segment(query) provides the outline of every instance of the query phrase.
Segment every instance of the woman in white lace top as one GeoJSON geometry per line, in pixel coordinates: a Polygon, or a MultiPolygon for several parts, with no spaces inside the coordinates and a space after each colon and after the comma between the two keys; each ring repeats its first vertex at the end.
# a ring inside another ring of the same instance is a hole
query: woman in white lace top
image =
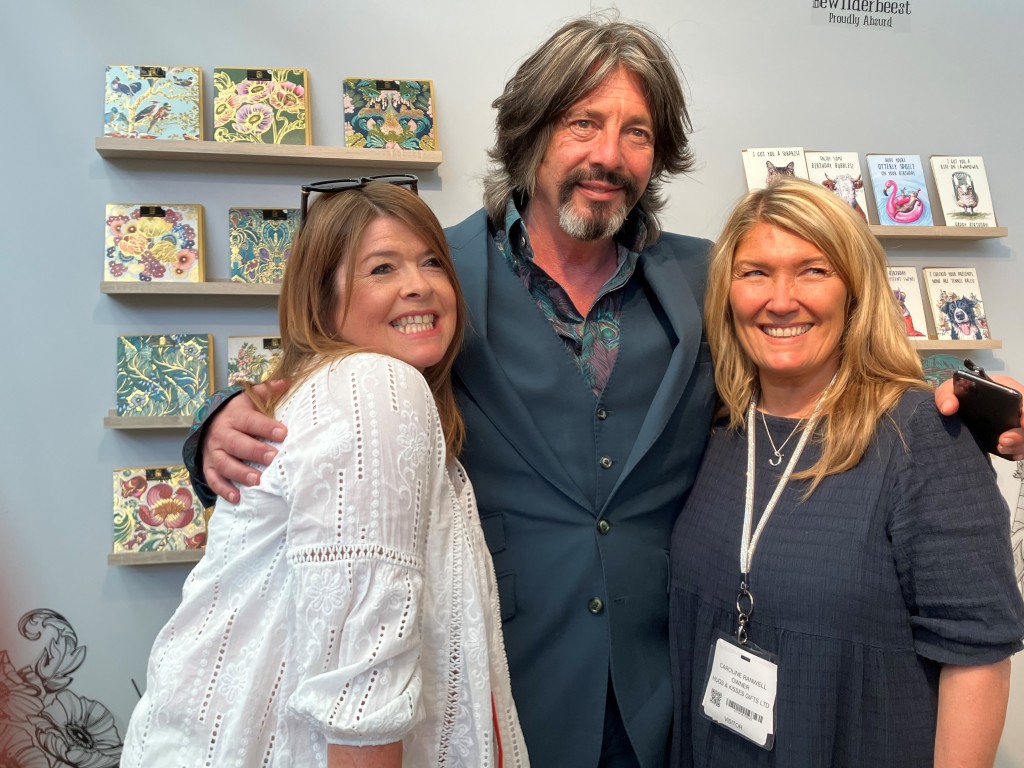
{"type": "Polygon", "coordinates": [[[470,768],[529,765],[511,696],[492,564],[479,524],[472,487],[457,459],[464,434],[448,375],[462,336],[462,300],[442,230],[427,206],[411,191],[378,180],[322,195],[313,203],[291,253],[279,304],[283,355],[273,378],[281,381],[263,405],[289,428],[257,487],[244,488],[236,505],[219,500],[211,519],[206,553],[184,585],[182,604],[156,639],[150,658],[146,692],[130,720],[121,766],[255,767],[260,766],[463,766],[470,768]]]}

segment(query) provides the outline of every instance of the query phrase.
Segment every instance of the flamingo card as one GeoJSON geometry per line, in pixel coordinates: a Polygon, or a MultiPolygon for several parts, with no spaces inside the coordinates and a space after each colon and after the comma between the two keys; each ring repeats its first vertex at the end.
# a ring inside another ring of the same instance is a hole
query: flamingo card
{"type": "Polygon", "coordinates": [[[868,154],[865,159],[871,183],[879,225],[894,226],[933,226],[934,222],[927,186],[924,167],[919,155],[901,154],[868,154]]]}

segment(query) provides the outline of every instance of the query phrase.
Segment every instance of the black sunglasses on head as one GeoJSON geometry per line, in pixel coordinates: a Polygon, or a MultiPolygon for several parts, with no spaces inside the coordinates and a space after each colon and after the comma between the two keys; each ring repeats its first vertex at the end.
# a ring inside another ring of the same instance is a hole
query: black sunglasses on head
{"type": "Polygon", "coordinates": [[[310,193],[332,194],[344,191],[363,188],[372,182],[380,182],[400,186],[409,187],[413,193],[418,194],[418,177],[411,174],[391,174],[364,177],[319,181],[301,186],[301,221],[304,222],[307,214],[308,201],[310,193]]]}

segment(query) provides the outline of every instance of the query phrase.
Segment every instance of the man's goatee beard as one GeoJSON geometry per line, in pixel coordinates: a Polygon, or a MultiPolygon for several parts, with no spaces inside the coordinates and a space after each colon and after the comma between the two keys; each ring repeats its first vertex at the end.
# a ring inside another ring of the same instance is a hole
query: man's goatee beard
{"type": "Polygon", "coordinates": [[[604,210],[598,211],[594,209],[598,207],[607,208],[602,204],[591,204],[586,207],[586,212],[580,211],[573,207],[572,203],[566,203],[559,208],[559,223],[562,230],[575,239],[588,242],[613,237],[622,226],[628,214],[628,209],[623,205],[610,212],[604,210]]]}
{"type": "Polygon", "coordinates": [[[564,179],[559,188],[559,223],[564,232],[575,239],[588,242],[612,237],[618,232],[639,196],[637,186],[631,177],[613,172],[596,171],[586,172],[581,170],[572,173],[564,179]],[[622,188],[625,198],[622,204],[592,202],[584,203],[580,209],[573,205],[572,194],[577,184],[584,181],[600,181],[609,183],[622,188]]]}

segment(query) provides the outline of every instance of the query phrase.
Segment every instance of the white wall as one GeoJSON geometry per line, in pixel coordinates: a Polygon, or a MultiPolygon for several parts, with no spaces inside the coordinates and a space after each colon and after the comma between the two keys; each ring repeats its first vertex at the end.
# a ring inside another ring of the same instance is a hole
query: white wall
{"type": "MultiPolygon", "coordinates": [[[[214,333],[222,382],[227,334],[271,332],[276,322],[270,303],[202,299],[120,300],[99,294],[104,203],[116,201],[200,202],[207,208],[210,277],[227,275],[225,210],[233,204],[295,205],[300,182],[351,174],[349,169],[103,160],[93,149],[101,130],[103,69],[106,64],[186,64],[204,67],[208,107],[213,66],[306,66],[311,72],[314,144],[341,144],[340,80],[348,75],[434,79],[443,163],[436,173],[423,173],[422,193],[447,226],[479,207],[481,175],[492,134],[491,102],[522,57],[566,19],[600,6],[580,0],[523,0],[514,4],[462,0],[428,3],[188,0],[159,5],[43,0],[23,4],[0,0],[0,57],[6,65],[0,128],[0,211],[6,224],[1,242],[0,319],[5,330],[3,479],[0,483],[0,649],[8,649],[16,667],[34,660],[39,650],[17,636],[16,619],[29,609],[49,607],[68,617],[89,654],[72,688],[111,707],[122,731],[136,698],[129,679],[143,683],[149,644],[177,604],[186,566],[110,567],[110,471],[114,466],[176,461],[182,435],[104,431],[101,420],[114,401],[114,339],[118,334],[181,329],[214,333]]],[[[1006,348],[973,356],[987,367],[1024,378],[1024,345],[1019,322],[1024,230],[1019,131],[1024,67],[1019,36],[1024,6],[1009,0],[914,0],[906,31],[855,30],[813,23],[812,0],[729,0],[622,0],[622,15],[648,22],[668,39],[684,69],[691,101],[698,169],[671,185],[667,229],[712,237],[744,185],[739,149],[749,146],[796,145],[819,149],[984,155],[1004,239],[974,243],[891,244],[903,262],[921,266],[974,264],[979,270],[991,327],[1006,348]]],[[[1024,733],[1010,726],[1000,753],[999,766],[1024,766],[1024,733]]],[[[1024,673],[1019,660],[1009,722],[1024,721],[1024,673]]]]}

